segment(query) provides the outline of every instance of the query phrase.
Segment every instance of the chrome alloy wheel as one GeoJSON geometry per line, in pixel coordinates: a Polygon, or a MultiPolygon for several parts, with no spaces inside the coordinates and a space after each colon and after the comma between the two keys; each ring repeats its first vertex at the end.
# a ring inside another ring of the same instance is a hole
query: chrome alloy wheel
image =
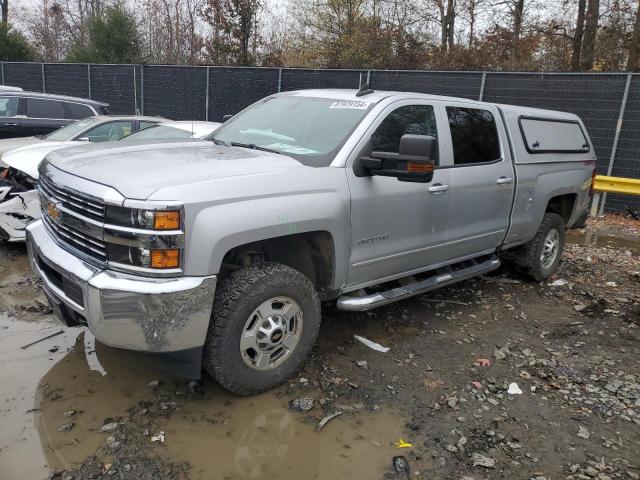
{"type": "Polygon", "coordinates": [[[556,259],[559,253],[560,241],[560,235],[558,231],[554,228],[549,231],[545,237],[542,250],[540,257],[541,264],[544,269],[548,269],[552,266],[556,259]]]}
{"type": "Polygon", "coordinates": [[[285,361],[295,349],[300,339],[303,325],[303,313],[299,304],[291,298],[282,296],[269,299],[256,308],[249,317],[244,326],[240,341],[241,356],[245,364],[253,370],[264,371],[273,369],[285,361]]]}

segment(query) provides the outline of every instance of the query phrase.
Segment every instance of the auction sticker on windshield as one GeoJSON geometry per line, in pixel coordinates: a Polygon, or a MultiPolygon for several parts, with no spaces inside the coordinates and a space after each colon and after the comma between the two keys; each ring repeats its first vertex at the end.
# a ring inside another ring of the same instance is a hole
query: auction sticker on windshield
{"type": "Polygon", "coordinates": [[[341,101],[336,101],[331,104],[329,108],[332,109],[367,109],[371,103],[363,101],[353,101],[343,100],[341,101]]]}

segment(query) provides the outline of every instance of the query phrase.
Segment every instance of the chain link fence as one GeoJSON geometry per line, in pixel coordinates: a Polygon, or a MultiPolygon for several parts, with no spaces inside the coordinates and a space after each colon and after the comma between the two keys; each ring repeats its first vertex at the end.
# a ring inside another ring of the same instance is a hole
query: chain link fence
{"type": "MultiPolygon", "coordinates": [[[[99,100],[110,104],[110,111],[115,114],[140,114],[160,116],[178,120],[200,120],[221,121],[224,115],[236,113],[259,99],[276,92],[313,88],[356,88],[368,82],[374,89],[418,92],[565,111],[576,113],[585,123],[594,144],[598,160],[597,173],[630,178],[640,178],[640,74],[456,72],[370,70],[319,70],[279,68],[72,64],[53,64],[0,62],[0,84],[21,87],[26,90],[63,94],[99,100]]],[[[610,194],[606,202],[607,211],[640,210],[640,197],[610,194]]]]}

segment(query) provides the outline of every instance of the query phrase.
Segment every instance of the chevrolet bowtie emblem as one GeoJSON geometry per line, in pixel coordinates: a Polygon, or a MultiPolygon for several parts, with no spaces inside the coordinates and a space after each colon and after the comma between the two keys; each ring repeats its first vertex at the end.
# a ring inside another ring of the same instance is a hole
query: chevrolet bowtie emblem
{"type": "Polygon", "coordinates": [[[59,204],[54,202],[48,202],[46,206],[46,210],[50,217],[54,219],[58,219],[61,215],[61,211],[59,208],[59,204]]]}

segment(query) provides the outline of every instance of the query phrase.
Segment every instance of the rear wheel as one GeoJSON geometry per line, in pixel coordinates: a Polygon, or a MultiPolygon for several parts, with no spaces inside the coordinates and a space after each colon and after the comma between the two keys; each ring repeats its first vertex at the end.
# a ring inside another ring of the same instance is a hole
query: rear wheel
{"type": "Polygon", "coordinates": [[[275,263],[262,263],[235,271],[219,284],[214,303],[213,313],[205,347],[205,369],[225,388],[242,395],[252,395],[271,388],[286,380],[296,371],[315,343],[320,326],[320,302],[312,282],[300,272],[284,265],[275,263]]]}
{"type": "Polygon", "coordinates": [[[531,241],[521,247],[515,252],[514,258],[516,265],[523,269],[525,273],[537,281],[545,280],[557,270],[564,246],[565,238],[565,224],[563,218],[558,214],[547,212],[544,216],[540,226],[536,235],[531,241]]]}

